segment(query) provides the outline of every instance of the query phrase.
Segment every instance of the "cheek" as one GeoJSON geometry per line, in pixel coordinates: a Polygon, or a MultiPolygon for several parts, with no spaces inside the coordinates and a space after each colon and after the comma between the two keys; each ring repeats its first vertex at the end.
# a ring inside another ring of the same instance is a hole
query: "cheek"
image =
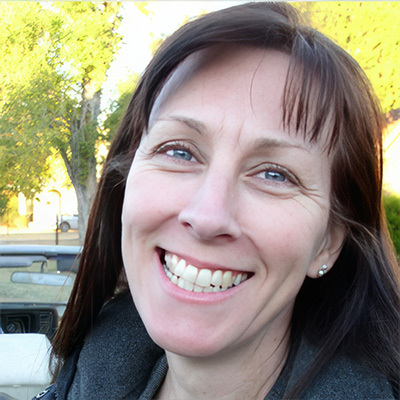
{"type": "Polygon", "coordinates": [[[178,214],[185,201],[185,196],[189,195],[187,191],[179,191],[176,189],[182,187],[182,181],[180,185],[174,184],[170,179],[166,179],[165,175],[152,171],[138,171],[132,170],[128,179],[125,194],[122,216],[123,227],[128,227],[134,231],[151,231],[158,228],[161,222],[166,219],[178,214]]]}
{"type": "Polygon", "coordinates": [[[128,180],[123,206],[122,217],[122,223],[124,228],[128,227],[137,229],[146,225],[146,224],[150,225],[154,224],[153,219],[156,219],[157,213],[154,212],[157,207],[159,195],[152,184],[148,181],[139,179],[133,177],[128,180]]]}
{"type": "Polygon", "coordinates": [[[308,208],[304,207],[304,205],[292,200],[278,200],[272,200],[262,206],[258,203],[258,208],[252,206],[251,210],[261,210],[258,212],[252,212],[247,219],[249,221],[248,230],[251,234],[253,242],[257,243],[257,247],[269,266],[285,263],[287,267],[302,264],[305,268],[308,267],[319,251],[324,241],[327,223],[327,217],[320,207],[308,208]]]}

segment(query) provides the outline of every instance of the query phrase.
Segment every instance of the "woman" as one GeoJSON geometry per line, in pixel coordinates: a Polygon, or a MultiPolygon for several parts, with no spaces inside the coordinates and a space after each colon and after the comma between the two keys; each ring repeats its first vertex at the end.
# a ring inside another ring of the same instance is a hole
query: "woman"
{"type": "Polygon", "coordinates": [[[186,25],[165,41],[144,73],[112,145],[91,214],[76,285],[52,346],[59,365],[55,373],[56,383],[44,397],[57,392],[58,398],[267,399],[298,398],[331,399],[394,398],[398,395],[398,288],[394,268],[396,264],[381,207],[381,111],[362,71],[350,56],[321,34],[302,25],[293,7],[280,3],[249,3],[210,14],[186,25]]]}

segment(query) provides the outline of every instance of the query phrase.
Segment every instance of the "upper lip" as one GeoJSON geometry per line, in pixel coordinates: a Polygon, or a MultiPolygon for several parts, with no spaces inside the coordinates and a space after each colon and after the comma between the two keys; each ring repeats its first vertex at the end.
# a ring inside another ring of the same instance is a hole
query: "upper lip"
{"type": "Polygon", "coordinates": [[[178,257],[178,258],[183,259],[189,264],[200,269],[208,269],[214,271],[218,270],[225,271],[232,271],[246,273],[252,273],[248,271],[229,266],[221,265],[223,264],[209,262],[201,261],[193,257],[185,255],[181,253],[160,248],[160,256],[163,256],[167,252],[178,257]]]}

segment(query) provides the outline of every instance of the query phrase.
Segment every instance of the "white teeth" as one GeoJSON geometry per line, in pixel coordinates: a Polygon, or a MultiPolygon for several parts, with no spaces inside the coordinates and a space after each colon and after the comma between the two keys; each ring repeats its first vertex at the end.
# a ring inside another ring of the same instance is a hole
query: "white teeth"
{"type": "Polygon", "coordinates": [[[175,265],[175,269],[170,271],[176,275],[176,276],[181,277],[185,271],[186,264],[184,260],[182,259],[176,264],[175,265]]]}
{"type": "Polygon", "coordinates": [[[203,287],[196,285],[194,285],[194,290],[192,291],[197,292],[203,292],[203,287]]]}
{"type": "Polygon", "coordinates": [[[232,286],[232,273],[231,271],[227,271],[223,274],[222,279],[222,288],[227,288],[231,286],[232,286]]]}
{"type": "Polygon", "coordinates": [[[236,277],[234,281],[234,285],[236,286],[241,282],[242,274],[239,273],[236,277]]]}
{"type": "Polygon", "coordinates": [[[222,271],[218,270],[214,272],[212,276],[211,283],[212,286],[215,287],[219,288],[222,284],[222,271]]]}
{"type": "Polygon", "coordinates": [[[185,283],[186,282],[182,279],[178,279],[178,283],[177,286],[183,289],[184,289],[185,283]]]}
{"type": "MultiPolygon", "coordinates": [[[[194,283],[196,282],[196,278],[198,273],[198,269],[195,267],[191,265],[188,265],[184,271],[183,275],[182,273],[182,278],[186,281],[191,282],[189,283],[194,283]]],[[[179,261],[182,262],[183,260],[179,261]]]]}
{"type": "Polygon", "coordinates": [[[197,277],[196,281],[196,285],[203,286],[201,287],[206,287],[210,285],[211,281],[212,274],[211,270],[207,269],[201,269],[198,274],[197,277]]]}
{"type": "Polygon", "coordinates": [[[166,253],[164,258],[165,262],[164,268],[166,275],[171,281],[174,284],[187,291],[200,292],[218,292],[226,290],[243,282],[247,279],[247,274],[240,273],[236,275],[231,271],[222,272],[221,270],[212,271],[208,269],[199,269],[187,263],[184,259],[180,259],[175,255],[168,253],[166,253]]]}
{"type": "Polygon", "coordinates": [[[194,289],[194,284],[186,281],[184,281],[184,289],[188,291],[193,291],[194,289]]]}

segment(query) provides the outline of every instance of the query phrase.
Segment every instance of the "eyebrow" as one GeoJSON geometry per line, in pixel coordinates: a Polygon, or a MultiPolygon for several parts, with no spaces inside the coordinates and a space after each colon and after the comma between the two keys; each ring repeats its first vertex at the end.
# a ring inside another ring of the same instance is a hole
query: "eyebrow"
{"type": "Polygon", "coordinates": [[[202,135],[206,134],[207,130],[207,128],[205,124],[200,121],[193,119],[193,118],[176,115],[172,115],[165,118],[159,118],[155,121],[174,121],[182,123],[189,127],[190,129],[194,130],[201,135],[202,135]]]}
{"type": "MultiPolygon", "coordinates": [[[[255,151],[266,150],[276,148],[289,148],[298,149],[309,152],[309,150],[305,147],[291,143],[285,140],[281,140],[270,138],[265,138],[261,137],[257,139],[256,138],[253,148],[255,151]]],[[[188,117],[176,115],[171,115],[165,118],[158,118],[157,121],[175,121],[184,124],[201,135],[207,135],[207,129],[206,125],[202,122],[198,120],[188,117]]]]}
{"type": "Polygon", "coordinates": [[[260,138],[255,140],[254,146],[254,150],[267,150],[273,148],[289,148],[297,149],[309,152],[310,150],[303,146],[291,143],[288,142],[284,140],[280,140],[269,138],[260,138]]]}

